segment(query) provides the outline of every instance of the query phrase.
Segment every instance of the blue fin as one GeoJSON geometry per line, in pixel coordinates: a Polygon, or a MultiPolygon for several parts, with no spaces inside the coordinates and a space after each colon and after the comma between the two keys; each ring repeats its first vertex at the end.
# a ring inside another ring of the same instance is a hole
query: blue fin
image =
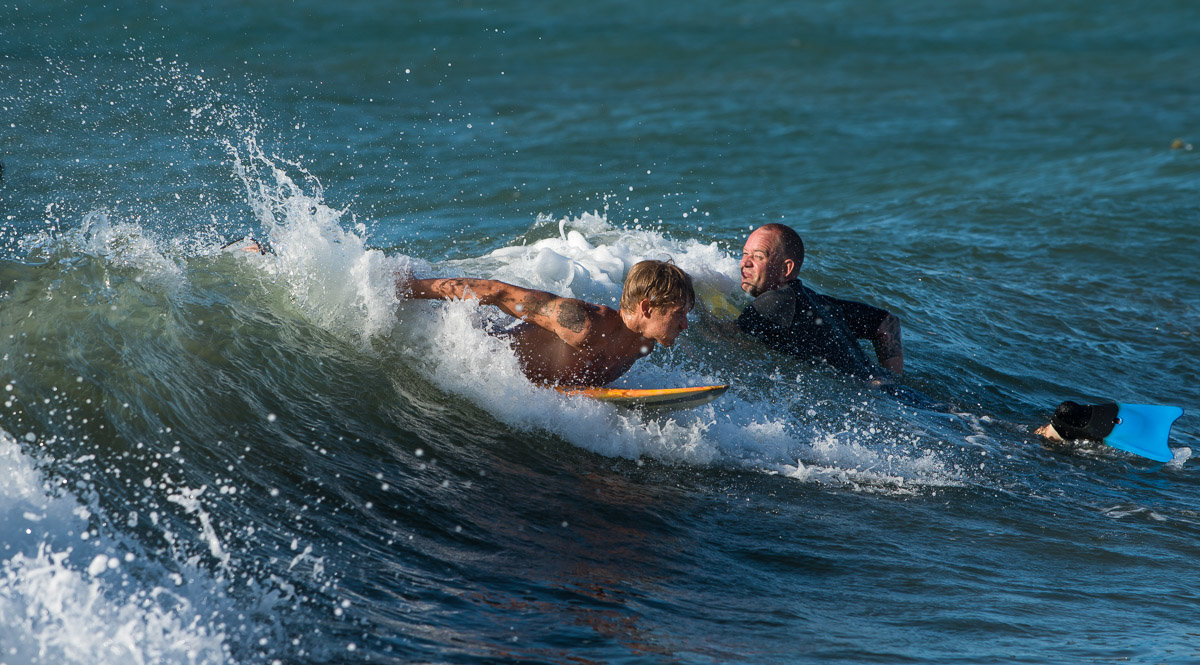
{"type": "Polygon", "coordinates": [[[1184,412],[1182,408],[1176,406],[1140,405],[1118,403],[1118,422],[1104,441],[1107,445],[1159,462],[1170,462],[1174,457],[1167,443],[1170,430],[1173,424],[1184,412]]]}

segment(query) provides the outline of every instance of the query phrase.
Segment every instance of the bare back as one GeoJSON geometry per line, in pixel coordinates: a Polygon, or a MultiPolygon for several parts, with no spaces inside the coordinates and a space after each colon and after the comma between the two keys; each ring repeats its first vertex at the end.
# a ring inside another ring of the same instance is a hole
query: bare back
{"type": "Polygon", "coordinates": [[[636,360],[648,354],[655,344],[625,323],[622,312],[608,307],[496,281],[464,278],[440,278],[436,279],[403,279],[398,281],[398,292],[408,291],[414,298],[475,298],[483,304],[495,306],[523,322],[508,333],[523,370],[530,380],[543,383],[588,386],[602,385],[614,380],[630,368],[636,360]]]}

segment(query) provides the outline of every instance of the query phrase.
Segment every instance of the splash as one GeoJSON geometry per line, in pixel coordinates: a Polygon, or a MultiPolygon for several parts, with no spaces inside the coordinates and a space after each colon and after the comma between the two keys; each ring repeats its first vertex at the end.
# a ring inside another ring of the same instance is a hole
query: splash
{"type": "Polygon", "coordinates": [[[409,262],[390,258],[366,245],[366,226],[352,221],[352,230],[343,229],[343,218],[348,212],[326,205],[319,179],[306,172],[298,163],[279,160],[303,173],[307,189],[294,181],[283,168],[265,154],[252,134],[241,147],[226,144],[234,162],[235,173],[244,184],[248,201],[273,252],[265,262],[272,274],[286,285],[295,300],[319,325],[351,334],[364,342],[385,333],[392,325],[397,301],[394,291],[394,273],[409,268],[409,262]]]}
{"type": "Polygon", "coordinates": [[[597,301],[618,301],[625,273],[638,261],[650,259],[673,261],[691,275],[698,290],[718,293],[728,299],[739,301],[742,297],[736,278],[737,262],[714,243],[705,244],[693,239],[673,240],[655,232],[638,228],[628,229],[612,225],[607,218],[596,212],[556,220],[547,214],[539,216],[534,226],[557,226],[558,236],[518,245],[499,248],[479,258],[447,262],[448,267],[483,271],[492,278],[541,289],[561,295],[597,301]]]}
{"type": "Polygon", "coordinates": [[[139,581],[156,569],[133,547],[116,540],[94,537],[87,521],[92,512],[62,490],[52,491],[10,434],[0,430],[0,526],[6,534],[5,557],[0,563],[0,660],[8,664],[226,663],[231,661],[224,629],[213,623],[209,608],[194,599],[209,597],[206,583],[197,588],[170,583],[146,587],[139,581]]]}

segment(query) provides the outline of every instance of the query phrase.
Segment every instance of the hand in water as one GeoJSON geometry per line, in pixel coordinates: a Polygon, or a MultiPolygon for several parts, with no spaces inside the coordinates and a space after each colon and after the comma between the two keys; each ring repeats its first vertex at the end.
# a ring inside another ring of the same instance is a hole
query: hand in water
{"type": "Polygon", "coordinates": [[[408,296],[411,292],[412,283],[416,278],[413,272],[410,268],[406,267],[398,271],[394,272],[396,291],[397,296],[402,298],[408,296]]]}

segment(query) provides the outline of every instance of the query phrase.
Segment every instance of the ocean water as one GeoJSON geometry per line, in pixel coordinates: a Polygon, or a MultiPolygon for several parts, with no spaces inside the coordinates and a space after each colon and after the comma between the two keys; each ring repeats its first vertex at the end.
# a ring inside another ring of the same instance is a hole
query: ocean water
{"type": "Polygon", "coordinates": [[[1200,362],[1200,150],[1200,6],[1192,2],[728,2],[302,2],[0,3],[0,564],[0,663],[964,663],[1197,662],[1200,534],[1200,362]],[[907,401],[728,336],[703,307],[674,348],[657,350],[619,382],[630,387],[730,382],[727,395],[697,410],[659,414],[623,410],[530,385],[503,342],[483,332],[507,319],[475,304],[397,301],[393,273],[491,277],[611,305],[632,262],[667,256],[738,305],[737,258],[748,230],[770,220],[794,225],[809,245],[802,278],[820,291],[884,306],[903,319],[907,386],[931,398],[907,401]],[[1188,411],[1172,430],[1173,461],[1162,465],[1103,446],[1044,447],[1031,431],[1064,399],[1181,405],[1188,411]],[[224,243],[247,234],[271,243],[274,255],[221,250],[224,243]]]}

